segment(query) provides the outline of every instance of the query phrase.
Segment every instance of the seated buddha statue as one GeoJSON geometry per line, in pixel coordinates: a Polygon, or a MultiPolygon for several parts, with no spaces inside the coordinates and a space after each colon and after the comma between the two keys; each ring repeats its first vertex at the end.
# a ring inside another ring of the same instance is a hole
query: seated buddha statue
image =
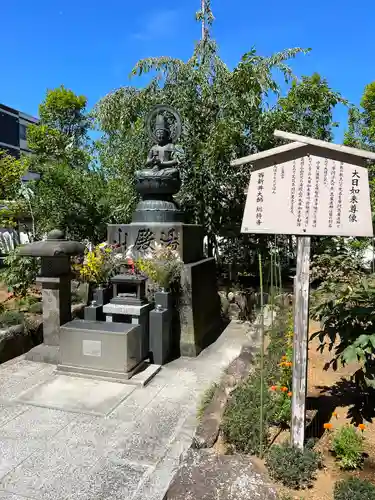
{"type": "Polygon", "coordinates": [[[136,172],[136,176],[137,180],[153,178],[171,178],[178,180],[180,176],[177,167],[179,163],[176,153],[175,145],[172,143],[169,129],[164,116],[159,114],[156,117],[154,136],[157,142],[156,144],[151,147],[147,159],[145,168],[136,172]]]}
{"type": "MultiPolygon", "coordinates": [[[[133,222],[165,222],[180,221],[184,218],[173,196],[179,192],[181,185],[180,173],[178,168],[179,162],[176,148],[174,142],[176,135],[171,134],[167,121],[164,116],[159,112],[160,106],[156,106],[156,110],[151,110],[149,116],[155,116],[155,124],[153,128],[151,125],[152,119],[147,120],[146,125],[148,132],[154,143],[149,152],[146,163],[145,168],[135,172],[135,190],[140,196],[140,200],[133,215],[133,222]]],[[[177,113],[173,110],[176,118],[177,113]]]]}

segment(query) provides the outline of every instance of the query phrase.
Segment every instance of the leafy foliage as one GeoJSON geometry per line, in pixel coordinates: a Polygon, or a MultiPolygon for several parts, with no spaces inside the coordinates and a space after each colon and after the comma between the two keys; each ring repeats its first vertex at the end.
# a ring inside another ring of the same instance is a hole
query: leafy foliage
{"type": "Polygon", "coordinates": [[[344,426],[337,430],[333,439],[333,451],[337,460],[339,461],[339,466],[343,469],[353,470],[359,468],[363,462],[363,455],[364,437],[352,426],[344,426]]]}
{"type": "Polygon", "coordinates": [[[281,445],[275,445],[271,447],[267,456],[266,463],[271,477],[277,481],[282,482],[285,486],[296,489],[303,488],[307,488],[311,486],[316,476],[316,472],[322,465],[322,459],[321,455],[312,449],[311,446],[307,446],[302,450],[291,446],[286,442],[281,445]]]}
{"type": "Polygon", "coordinates": [[[68,238],[75,239],[81,241],[87,240],[93,243],[98,243],[106,238],[106,222],[110,221],[112,208],[111,185],[107,183],[103,173],[98,169],[74,169],[64,163],[51,163],[40,166],[41,178],[35,186],[35,192],[32,203],[39,236],[57,227],[65,230],[68,238]]]}
{"type": "Polygon", "coordinates": [[[86,167],[90,160],[86,145],[89,120],[85,113],[87,101],[86,96],[78,96],[70,89],[61,86],[55,89],[47,91],[46,97],[39,107],[40,123],[29,126],[27,132],[28,145],[35,155],[30,159],[31,163],[39,165],[44,163],[54,161],[66,163],[73,167],[86,167]]]}
{"type": "Polygon", "coordinates": [[[209,386],[209,387],[204,393],[199,405],[197,413],[199,420],[203,415],[206,409],[212,401],[214,397],[216,391],[218,387],[218,383],[214,383],[209,386]]]}
{"type": "Polygon", "coordinates": [[[137,269],[160,287],[164,289],[169,289],[174,287],[180,280],[183,264],[177,252],[166,246],[160,246],[156,245],[151,251],[148,256],[138,258],[135,263],[137,269]]]}
{"type": "Polygon", "coordinates": [[[0,150],[0,227],[11,227],[16,225],[16,218],[22,209],[22,200],[18,197],[22,181],[22,178],[27,168],[25,161],[13,157],[0,150]]]}
{"type": "MultiPolygon", "coordinates": [[[[222,423],[222,430],[226,441],[234,446],[236,450],[241,452],[258,455],[260,452],[260,427],[259,420],[261,401],[260,391],[263,390],[263,408],[265,419],[272,414],[273,408],[269,392],[265,384],[262,388],[259,368],[247,380],[239,385],[233,392],[225,410],[222,423]]],[[[268,430],[265,424],[263,428],[262,441],[266,447],[268,443],[268,430]]]]}
{"type": "Polygon", "coordinates": [[[333,137],[332,128],[337,127],[337,123],[332,121],[332,111],[339,103],[347,105],[347,101],[341,97],[340,93],[331,90],[326,79],[322,78],[319,74],[315,73],[311,76],[303,76],[301,80],[293,80],[291,88],[286,97],[279,99],[278,104],[283,120],[283,130],[290,131],[297,134],[308,136],[318,139],[327,141],[331,141],[333,137]]]}
{"type": "Polygon", "coordinates": [[[7,328],[11,326],[14,326],[23,324],[24,320],[24,315],[22,312],[10,310],[6,310],[0,314],[0,328],[7,328]]]}
{"type": "Polygon", "coordinates": [[[40,269],[40,263],[38,259],[26,257],[19,255],[19,246],[7,256],[4,260],[6,266],[1,272],[0,276],[2,281],[5,283],[15,296],[26,297],[28,290],[35,282],[40,269]]]}
{"type": "Polygon", "coordinates": [[[368,481],[359,479],[359,478],[352,477],[350,478],[336,482],[334,488],[334,500],[375,500],[375,485],[368,481]]]}
{"type": "Polygon", "coordinates": [[[360,103],[362,110],[353,106],[349,111],[348,130],[345,135],[345,144],[349,146],[355,147],[367,150],[375,150],[375,122],[374,118],[375,104],[375,81],[366,86],[360,103]]]}
{"type": "Polygon", "coordinates": [[[331,365],[336,369],[340,361],[343,365],[353,362],[359,362],[361,367],[352,375],[361,386],[373,385],[375,375],[374,364],[375,335],[373,329],[375,318],[375,276],[371,275],[367,277],[355,276],[350,282],[328,281],[323,283],[318,290],[321,295],[321,300],[316,300],[311,309],[311,316],[322,324],[322,329],[314,334],[311,338],[318,337],[320,342],[320,350],[323,351],[327,346],[330,351],[334,350],[334,357],[326,368],[331,365]]]}

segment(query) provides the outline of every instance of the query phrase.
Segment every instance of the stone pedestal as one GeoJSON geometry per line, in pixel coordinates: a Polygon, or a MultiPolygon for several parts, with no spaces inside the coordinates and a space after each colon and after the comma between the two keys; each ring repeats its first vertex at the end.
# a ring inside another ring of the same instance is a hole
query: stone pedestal
{"type": "Polygon", "coordinates": [[[123,323],[95,322],[80,320],[74,320],[61,327],[60,347],[61,351],[61,362],[56,369],[67,374],[90,376],[118,381],[127,380],[144,367],[143,358],[141,358],[142,344],[141,326],[123,323]]]}

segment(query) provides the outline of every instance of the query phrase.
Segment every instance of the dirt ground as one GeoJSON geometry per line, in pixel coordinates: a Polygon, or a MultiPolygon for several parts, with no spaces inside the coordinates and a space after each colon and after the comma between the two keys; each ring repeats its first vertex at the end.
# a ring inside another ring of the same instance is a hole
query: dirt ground
{"type": "MultiPolygon", "coordinates": [[[[324,371],[324,365],[331,360],[331,352],[325,351],[321,354],[317,349],[319,343],[318,339],[314,339],[309,346],[308,387],[308,408],[319,410],[308,431],[309,437],[319,438],[318,449],[323,453],[325,468],[319,472],[313,488],[306,491],[299,491],[280,489],[283,493],[288,493],[292,499],[327,500],[332,500],[334,483],[340,479],[355,476],[375,482],[375,421],[370,423],[371,416],[375,417],[375,401],[370,401],[366,399],[359,400],[357,390],[350,384],[349,379],[356,369],[356,364],[349,365],[344,368],[339,366],[336,372],[331,369],[324,371]],[[341,472],[329,450],[333,432],[338,428],[349,423],[356,425],[363,423],[367,426],[364,432],[365,440],[365,450],[366,456],[363,469],[356,472],[341,472]],[[365,418],[352,409],[354,404],[361,405],[365,418]],[[324,423],[332,423],[332,431],[324,431],[324,423]]],[[[319,323],[310,322],[310,334],[319,330],[319,323]]],[[[279,437],[278,441],[282,440],[289,436],[285,434],[279,437]]]]}

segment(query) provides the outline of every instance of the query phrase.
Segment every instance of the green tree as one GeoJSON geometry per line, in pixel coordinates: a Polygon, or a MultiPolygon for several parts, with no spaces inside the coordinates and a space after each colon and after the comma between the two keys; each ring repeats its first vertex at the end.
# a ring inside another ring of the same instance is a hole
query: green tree
{"type": "Polygon", "coordinates": [[[338,126],[338,123],[333,121],[333,109],[339,104],[347,104],[347,101],[341,97],[340,93],[333,91],[329,86],[327,80],[323,78],[315,72],[312,76],[303,76],[301,80],[294,79],[287,96],[279,99],[276,110],[279,114],[280,127],[284,130],[322,140],[329,141],[333,139],[332,129],[338,126]]]}
{"type": "Polygon", "coordinates": [[[356,147],[367,150],[375,151],[375,81],[366,86],[360,103],[361,109],[354,106],[350,108],[348,120],[348,129],[345,135],[345,139],[344,143],[349,146],[356,147]]]}
{"type": "Polygon", "coordinates": [[[69,89],[62,86],[48,91],[46,97],[39,107],[40,122],[29,127],[27,133],[28,144],[34,155],[30,160],[32,165],[39,165],[53,160],[65,163],[73,167],[84,167],[88,165],[90,158],[88,143],[88,131],[90,127],[90,121],[86,112],[87,100],[85,96],[79,96],[69,89]]]}
{"type": "Polygon", "coordinates": [[[20,193],[22,182],[22,178],[27,168],[25,161],[22,159],[17,159],[0,150],[0,227],[13,227],[16,223],[16,218],[22,208],[22,197],[20,197],[20,193]]]}
{"type": "Polygon", "coordinates": [[[67,164],[50,162],[41,167],[41,178],[35,186],[35,195],[32,200],[35,218],[37,222],[37,230],[39,236],[55,228],[61,228],[65,230],[69,238],[82,241],[87,240],[96,244],[106,239],[106,223],[110,221],[112,205],[107,182],[100,169],[73,169],[67,164]]]}
{"type": "Polygon", "coordinates": [[[112,220],[112,211],[115,211],[115,193],[122,191],[113,185],[115,181],[106,177],[105,172],[96,161],[88,137],[91,124],[91,120],[86,112],[87,97],[76,95],[73,91],[62,87],[47,91],[46,97],[40,106],[40,124],[30,126],[28,133],[28,142],[34,154],[28,159],[30,167],[40,173],[41,179],[32,185],[31,207],[34,212],[36,223],[36,232],[39,237],[57,226],[67,231],[68,237],[97,243],[106,238],[106,224],[112,220]]]}

